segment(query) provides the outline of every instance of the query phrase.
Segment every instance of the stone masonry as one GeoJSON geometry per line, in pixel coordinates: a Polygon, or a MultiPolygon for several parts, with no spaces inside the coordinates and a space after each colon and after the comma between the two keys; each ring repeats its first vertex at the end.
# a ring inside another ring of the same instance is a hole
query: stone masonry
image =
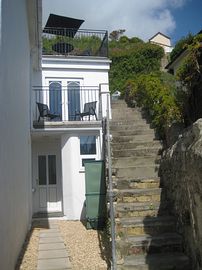
{"type": "Polygon", "coordinates": [[[166,151],[162,159],[160,170],[161,172],[161,177],[166,190],[166,196],[170,206],[170,212],[176,217],[177,223],[177,231],[183,235],[183,244],[186,250],[186,253],[190,255],[192,267],[193,270],[202,270],[202,118],[193,124],[193,126],[184,131],[179,137],[177,141],[166,151]]]}
{"type": "Polygon", "coordinates": [[[156,139],[154,131],[143,117],[141,111],[136,108],[128,108],[124,100],[112,101],[112,120],[110,124],[110,131],[112,135],[112,165],[114,192],[116,196],[115,208],[117,265],[118,270],[128,269],[141,270],[191,270],[188,256],[184,256],[181,237],[176,231],[176,219],[169,214],[167,202],[164,195],[164,187],[161,185],[158,173],[162,147],[160,141],[156,139]]]}

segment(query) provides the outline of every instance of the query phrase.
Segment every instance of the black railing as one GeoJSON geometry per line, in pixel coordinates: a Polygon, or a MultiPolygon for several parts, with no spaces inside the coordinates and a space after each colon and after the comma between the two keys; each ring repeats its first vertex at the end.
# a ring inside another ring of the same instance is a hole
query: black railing
{"type": "Polygon", "coordinates": [[[99,94],[99,87],[81,87],[75,83],[71,83],[68,87],[62,87],[58,82],[54,82],[48,87],[34,87],[33,91],[32,108],[33,116],[33,120],[38,122],[43,121],[95,121],[100,119],[101,112],[101,108],[99,94]]]}
{"type": "Polygon", "coordinates": [[[100,31],[75,29],[59,28],[44,28],[42,37],[43,45],[43,55],[61,55],[84,56],[93,56],[108,57],[108,35],[107,31],[101,30],[100,31]]]}

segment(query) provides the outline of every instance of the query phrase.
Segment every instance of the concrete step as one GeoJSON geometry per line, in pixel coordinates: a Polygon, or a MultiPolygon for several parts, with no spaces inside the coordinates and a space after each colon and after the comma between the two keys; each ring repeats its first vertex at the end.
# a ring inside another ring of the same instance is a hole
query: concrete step
{"type": "MultiPolygon", "coordinates": [[[[116,108],[116,106],[112,108],[112,117],[114,113],[115,117],[116,115],[124,117],[125,116],[126,116],[125,118],[127,119],[127,115],[129,114],[140,117],[145,116],[143,115],[142,115],[141,111],[136,108],[132,108],[125,106],[126,107],[122,106],[121,110],[120,107],[117,106],[116,108]]],[[[113,116],[112,119],[114,119],[113,116]]]]}
{"type": "Polygon", "coordinates": [[[128,203],[124,203],[118,202],[120,203],[115,204],[115,211],[116,217],[120,218],[125,217],[125,218],[134,217],[155,217],[159,215],[163,215],[166,214],[166,204],[165,202],[163,206],[163,203],[159,202],[138,202],[128,203]]]}
{"type": "Polygon", "coordinates": [[[134,131],[135,127],[137,129],[143,128],[144,129],[151,129],[151,128],[150,124],[145,121],[144,119],[140,119],[140,120],[133,121],[129,120],[115,120],[110,122],[110,131],[123,130],[129,130],[133,129],[134,131]]]}
{"type": "Polygon", "coordinates": [[[163,254],[159,254],[141,255],[135,255],[127,256],[124,261],[124,265],[118,265],[117,270],[169,270],[191,270],[189,259],[189,258],[182,253],[167,253],[163,254]]]}
{"type": "Polygon", "coordinates": [[[114,146],[113,148],[112,146],[112,160],[113,158],[124,157],[137,157],[148,156],[146,157],[152,156],[158,158],[158,157],[161,153],[162,152],[162,148],[161,148],[157,145],[158,146],[154,145],[153,147],[153,143],[147,143],[148,146],[144,146],[145,144],[145,143],[142,145],[138,146],[135,148],[131,149],[127,149],[115,150],[114,146]],[[151,146],[148,145],[151,144],[151,146]]]}
{"type": "Polygon", "coordinates": [[[118,202],[126,203],[143,202],[147,202],[151,203],[156,202],[160,202],[162,190],[161,188],[155,188],[149,189],[151,188],[145,189],[146,188],[140,189],[133,189],[129,188],[131,189],[120,189],[114,190],[114,193],[116,193],[117,201],[118,202]]]}
{"type": "Polygon", "coordinates": [[[115,137],[127,136],[144,135],[149,135],[153,138],[155,138],[155,131],[153,129],[145,128],[141,128],[143,129],[139,129],[123,130],[111,130],[112,138],[115,137]]]}
{"type": "Polygon", "coordinates": [[[122,150],[126,149],[129,150],[136,149],[144,147],[146,148],[153,147],[157,147],[162,148],[162,143],[158,140],[150,140],[149,142],[141,141],[124,142],[120,143],[121,142],[114,142],[113,140],[111,144],[112,150],[122,150]]]}
{"type": "Polygon", "coordinates": [[[120,178],[118,179],[114,176],[113,180],[114,188],[121,189],[146,189],[159,188],[160,186],[160,180],[158,177],[156,178],[137,179],[130,179],[120,178]]]}
{"type": "Polygon", "coordinates": [[[144,118],[142,118],[142,115],[138,112],[136,112],[129,110],[124,109],[124,111],[118,110],[117,108],[116,112],[114,109],[112,112],[112,119],[113,123],[115,121],[135,121],[133,122],[139,121],[143,121],[147,122],[148,121],[144,118]]]}
{"type": "Polygon", "coordinates": [[[148,253],[146,254],[160,253],[177,252],[181,252],[182,250],[182,239],[180,235],[176,233],[164,233],[156,236],[146,235],[135,236],[127,237],[126,239],[117,241],[117,248],[125,255],[139,254],[143,254],[148,253]]]}
{"type": "Polygon", "coordinates": [[[151,142],[156,141],[160,142],[152,135],[154,134],[141,134],[137,135],[131,135],[113,136],[112,134],[112,143],[130,143],[137,142],[135,143],[141,142],[139,143],[144,142],[151,142]]]}
{"type": "Polygon", "coordinates": [[[152,156],[138,157],[134,157],[130,156],[132,157],[123,157],[113,158],[112,161],[112,167],[115,168],[123,167],[128,166],[139,166],[159,164],[160,162],[160,158],[158,157],[152,156]]]}
{"type": "Polygon", "coordinates": [[[139,166],[123,167],[116,168],[112,170],[112,174],[116,176],[118,178],[123,178],[127,179],[136,178],[140,179],[158,177],[158,175],[159,165],[137,165],[139,166]]]}
{"type": "Polygon", "coordinates": [[[116,221],[116,227],[117,237],[126,238],[130,236],[138,236],[142,235],[147,234],[154,236],[164,233],[171,233],[176,231],[175,220],[173,217],[169,216],[158,216],[156,217],[137,217],[131,218],[133,217],[125,218],[117,218],[116,221]]]}

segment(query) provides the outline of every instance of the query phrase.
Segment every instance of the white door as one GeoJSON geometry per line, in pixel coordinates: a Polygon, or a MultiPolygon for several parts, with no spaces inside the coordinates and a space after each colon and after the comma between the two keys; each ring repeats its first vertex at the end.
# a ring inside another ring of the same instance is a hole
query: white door
{"type": "Polygon", "coordinates": [[[36,191],[37,195],[35,198],[39,201],[37,202],[38,208],[37,206],[38,210],[37,212],[53,212],[62,211],[62,205],[60,193],[61,188],[60,190],[58,175],[58,165],[57,156],[54,154],[43,154],[37,156],[37,172],[38,176],[36,180],[36,191]]]}

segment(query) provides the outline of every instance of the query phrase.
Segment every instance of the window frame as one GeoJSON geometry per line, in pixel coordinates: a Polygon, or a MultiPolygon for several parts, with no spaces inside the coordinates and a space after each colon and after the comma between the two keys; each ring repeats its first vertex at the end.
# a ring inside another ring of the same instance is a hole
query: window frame
{"type": "Polygon", "coordinates": [[[83,134],[79,136],[79,144],[80,158],[80,171],[85,171],[85,166],[83,166],[83,159],[88,160],[98,160],[100,155],[99,141],[100,139],[98,134],[83,134]],[[85,137],[86,136],[91,136],[95,137],[95,145],[96,153],[94,154],[81,154],[81,139],[80,139],[81,137],[85,137]]]}

